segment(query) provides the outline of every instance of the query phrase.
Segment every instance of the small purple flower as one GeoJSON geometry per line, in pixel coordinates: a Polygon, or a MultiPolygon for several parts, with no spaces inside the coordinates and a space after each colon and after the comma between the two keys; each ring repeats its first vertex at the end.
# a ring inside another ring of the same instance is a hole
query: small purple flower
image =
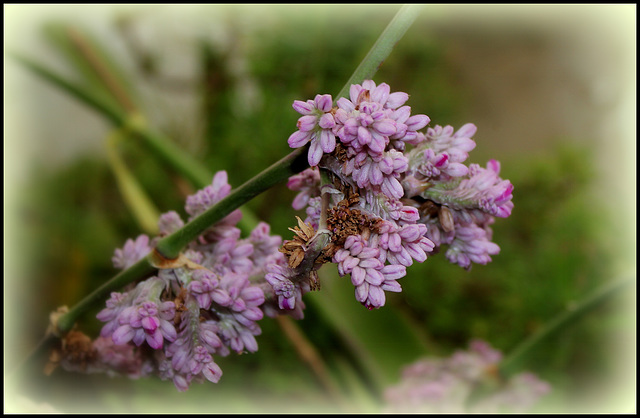
{"type": "Polygon", "coordinates": [[[375,157],[382,154],[389,142],[389,137],[397,133],[396,122],[388,116],[384,108],[388,95],[388,86],[384,83],[377,87],[372,81],[367,80],[362,85],[352,85],[350,92],[351,100],[342,97],[337,101],[338,109],[335,115],[335,119],[341,127],[337,131],[337,135],[343,143],[353,147],[357,152],[364,151],[375,157]]]}
{"type": "Polygon", "coordinates": [[[437,154],[433,149],[427,148],[422,154],[421,162],[414,168],[415,172],[423,178],[430,179],[438,179],[441,175],[445,175],[449,177],[458,177],[465,176],[468,172],[468,167],[461,163],[452,161],[449,154],[446,152],[441,152],[437,154]]]}
{"type": "Polygon", "coordinates": [[[491,261],[491,255],[495,255],[499,253],[500,249],[498,245],[490,241],[491,235],[488,229],[482,228],[475,224],[471,223],[472,224],[456,225],[455,232],[455,237],[444,254],[451,263],[457,264],[464,268],[469,269],[471,266],[471,262],[484,265],[491,261]]]}
{"type": "Polygon", "coordinates": [[[366,190],[364,193],[364,208],[374,216],[400,224],[406,223],[413,224],[417,222],[420,218],[417,208],[405,205],[399,200],[390,197],[372,190],[366,190]]]}
{"type": "Polygon", "coordinates": [[[149,237],[145,235],[139,235],[136,240],[128,239],[122,249],[116,249],[112,261],[115,267],[124,270],[130,267],[143,258],[152,250],[149,244],[149,237]]]}
{"type": "Polygon", "coordinates": [[[263,303],[265,299],[263,291],[257,286],[252,286],[247,275],[230,272],[221,277],[220,286],[228,294],[230,299],[229,303],[225,305],[234,316],[238,322],[247,327],[252,327],[255,321],[259,321],[263,317],[263,313],[259,306],[263,303]]]}
{"type": "Polygon", "coordinates": [[[270,225],[264,222],[260,222],[252,231],[247,241],[253,246],[253,251],[250,257],[253,262],[254,268],[252,275],[255,274],[262,273],[269,263],[282,255],[278,250],[282,242],[282,237],[275,235],[270,235],[270,225]]]}
{"type": "Polygon", "coordinates": [[[201,373],[208,380],[217,384],[222,375],[222,371],[218,365],[214,362],[212,357],[203,346],[197,346],[194,350],[193,356],[189,365],[189,370],[192,375],[197,375],[201,373]]]}
{"type": "Polygon", "coordinates": [[[322,201],[321,197],[317,197],[309,199],[308,205],[305,210],[307,216],[304,221],[305,223],[309,223],[316,231],[319,226],[319,221],[321,216],[322,210],[322,201]]]}
{"type": "Polygon", "coordinates": [[[347,237],[343,248],[337,251],[333,261],[338,264],[338,272],[342,276],[350,273],[352,283],[355,287],[355,295],[357,300],[369,309],[377,308],[383,306],[385,302],[385,291],[399,292],[402,287],[395,281],[406,274],[406,267],[399,265],[384,265],[380,258],[380,249],[368,246],[358,234],[347,237]]]}
{"type": "Polygon", "coordinates": [[[131,299],[128,293],[112,292],[110,298],[106,302],[106,308],[103,309],[95,316],[101,321],[106,323],[101,330],[101,337],[109,337],[119,326],[118,318],[120,314],[128,305],[131,299]]]}
{"type": "MultiPolygon", "coordinates": [[[[212,184],[207,186],[193,195],[187,197],[185,208],[186,212],[192,216],[188,219],[191,220],[201,214],[230,194],[231,187],[228,183],[228,176],[226,171],[219,171],[213,176],[212,184]]],[[[235,225],[239,222],[242,217],[242,212],[237,208],[211,228],[208,232],[216,237],[226,237],[235,233],[235,225]]]]}
{"type": "Polygon", "coordinates": [[[185,210],[190,216],[194,217],[202,213],[227,196],[231,192],[231,187],[228,183],[228,176],[226,171],[219,171],[213,176],[212,184],[207,186],[203,189],[198,191],[193,195],[188,196],[186,200],[185,210]]]}
{"type": "Polygon", "coordinates": [[[391,150],[386,153],[378,157],[374,158],[362,153],[352,160],[354,163],[352,171],[350,163],[346,172],[351,174],[359,187],[365,189],[370,186],[377,186],[387,196],[393,199],[400,199],[404,194],[403,187],[398,179],[408,166],[408,160],[403,154],[395,150],[391,150]]]}
{"type": "Polygon", "coordinates": [[[318,169],[312,167],[305,170],[300,173],[290,177],[287,183],[287,186],[290,190],[299,192],[294,199],[292,203],[293,210],[302,210],[308,203],[310,198],[315,197],[320,195],[320,174],[318,169]]]}
{"type": "Polygon", "coordinates": [[[411,108],[408,106],[403,106],[389,113],[389,117],[395,121],[396,127],[396,133],[389,137],[396,145],[400,151],[404,151],[405,145],[403,144],[407,143],[415,146],[425,141],[426,136],[418,131],[424,128],[430,122],[430,118],[428,116],[420,114],[416,115],[411,115],[411,108]]]}
{"type": "Polygon", "coordinates": [[[337,125],[331,112],[333,103],[330,95],[326,94],[324,95],[316,95],[315,99],[304,102],[296,100],[293,105],[294,110],[303,115],[298,120],[297,124],[298,130],[289,137],[288,142],[291,148],[299,148],[311,141],[308,156],[308,161],[310,166],[317,166],[324,153],[330,153],[334,151],[336,145],[335,136],[332,129],[337,125]]]}
{"type": "Polygon", "coordinates": [[[170,211],[161,215],[158,221],[159,233],[161,235],[168,235],[176,231],[184,226],[184,222],[178,213],[174,211],[170,211]]]}
{"type": "Polygon", "coordinates": [[[490,160],[487,164],[487,168],[484,169],[474,163],[470,167],[470,180],[461,187],[473,188],[478,191],[476,198],[479,202],[480,209],[494,216],[504,218],[510,216],[513,207],[512,196],[513,186],[509,180],[503,180],[498,176],[500,171],[500,165],[498,161],[494,160],[490,160]]]}
{"type": "Polygon", "coordinates": [[[97,314],[97,318],[106,323],[101,330],[101,337],[110,337],[117,328],[121,327],[121,317],[125,310],[148,300],[157,300],[159,295],[166,286],[166,281],[160,278],[154,276],[140,282],[132,289],[124,293],[112,292],[110,298],[106,302],[106,307],[97,314]]]}
{"type": "Polygon", "coordinates": [[[363,102],[375,103],[380,108],[394,110],[398,109],[401,106],[408,100],[409,96],[406,92],[397,92],[391,93],[389,84],[383,83],[376,86],[375,82],[371,80],[365,80],[361,85],[355,84],[350,86],[350,98],[352,103],[359,105],[363,102]]]}
{"type": "Polygon", "coordinates": [[[246,351],[250,352],[254,352],[258,350],[258,345],[255,336],[260,334],[261,330],[257,323],[251,321],[248,326],[240,322],[238,316],[233,314],[226,314],[220,313],[218,325],[220,329],[218,334],[224,345],[228,346],[233,351],[237,353],[242,353],[246,351]]]}
{"type": "Polygon", "coordinates": [[[399,264],[407,267],[413,264],[413,260],[420,262],[424,262],[427,258],[427,254],[431,253],[434,248],[434,243],[425,236],[427,229],[426,225],[422,224],[406,224],[400,227],[395,226],[390,222],[384,222],[380,229],[378,244],[385,252],[385,258],[392,264],[399,264]]]}
{"type": "Polygon", "coordinates": [[[265,280],[272,286],[276,296],[278,297],[278,305],[280,309],[293,310],[296,305],[296,301],[302,299],[302,293],[299,287],[294,284],[289,278],[291,274],[290,268],[276,264],[272,264],[267,267],[267,273],[265,276],[265,280]]]}
{"type": "Polygon", "coordinates": [[[200,321],[200,310],[198,304],[192,299],[188,299],[185,304],[187,309],[182,313],[178,336],[165,350],[166,357],[172,361],[162,363],[163,374],[164,378],[172,378],[176,387],[181,391],[186,391],[192,381],[200,381],[204,378],[215,383],[219,382],[222,372],[218,365],[213,360],[212,353],[221,352],[224,356],[228,353],[218,335],[220,328],[216,322],[211,320],[205,321],[200,321]]]}
{"type": "Polygon", "coordinates": [[[224,275],[228,272],[243,273],[249,274],[254,268],[253,262],[251,258],[254,248],[251,243],[243,240],[238,240],[235,236],[225,238],[221,239],[213,245],[207,245],[212,250],[204,254],[205,258],[201,264],[220,275],[224,275]]]}
{"type": "Polygon", "coordinates": [[[511,213],[513,207],[512,196],[513,186],[509,180],[503,180],[499,177],[500,165],[496,160],[490,160],[485,169],[476,164],[470,164],[468,175],[456,183],[439,185],[429,188],[422,192],[423,197],[439,203],[445,203],[453,209],[468,210],[478,210],[497,217],[508,217],[511,213]]]}
{"type": "Polygon", "coordinates": [[[126,308],[120,313],[119,318],[120,326],[113,332],[112,337],[115,344],[125,344],[130,341],[139,346],[146,341],[153,349],[159,349],[163,347],[164,338],[169,341],[174,341],[176,337],[176,331],[172,323],[175,313],[175,307],[174,302],[169,301],[158,303],[151,301],[145,301],[138,305],[126,308]]]}
{"type": "Polygon", "coordinates": [[[428,128],[426,136],[428,145],[436,153],[448,152],[453,162],[464,162],[468,157],[468,153],[476,147],[476,142],[470,138],[477,132],[477,128],[474,124],[468,123],[461,127],[458,131],[454,133],[454,128],[448,125],[444,127],[437,125],[433,128],[428,128]]]}
{"type": "Polygon", "coordinates": [[[218,277],[215,273],[205,269],[202,269],[193,271],[192,276],[193,280],[188,285],[189,292],[195,297],[201,309],[210,309],[212,302],[222,306],[228,306],[231,302],[231,297],[226,291],[220,288],[218,277]]]}

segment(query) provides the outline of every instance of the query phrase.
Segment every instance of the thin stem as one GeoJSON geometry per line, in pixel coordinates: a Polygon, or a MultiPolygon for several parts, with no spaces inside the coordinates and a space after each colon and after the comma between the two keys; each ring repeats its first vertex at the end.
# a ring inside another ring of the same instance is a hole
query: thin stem
{"type": "Polygon", "coordinates": [[[90,308],[95,301],[102,299],[112,291],[123,287],[128,284],[155,273],[155,269],[149,255],[136,263],[132,266],[118,274],[88,295],[75,305],[65,314],[60,317],[56,325],[57,329],[61,334],[71,330],[78,317],[86,310],[90,308]]]}
{"type": "Polygon", "coordinates": [[[121,131],[115,131],[108,135],[106,142],[106,156],[113,173],[115,177],[123,199],[131,211],[141,229],[147,233],[153,235],[158,234],[158,227],[157,222],[160,215],[157,209],[152,202],[134,176],[129,170],[117,151],[118,142],[122,140],[125,134],[121,131]]]}
{"type": "Polygon", "coordinates": [[[112,124],[119,128],[126,128],[143,140],[149,148],[153,152],[161,159],[187,178],[196,188],[201,188],[210,183],[213,176],[201,163],[189,156],[178,146],[165,136],[152,131],[146,127],[141,115],[134,113],[129,115],[125,112],[91,91],[72,82],[30,59],[15,53],[15,58],[33,72],[60,88],[106,117],[112,124]]]}
{"type": "Polygon", "coordinates": [[[228,196],[191,221],[178,231],[160,240],[156,248],[164,256],[171,259],[176,258],[187,244],[195,239],[208,228],[239,207],[264,191],[298,173],[308,167],[306,156],[307,148],[303,147],[294,151],[231,192],[228,196]]]}
{"type": "Polygon", "coordinates": [[[500,363],[499,368],[500,374],[506,378],[518,372],[526,359],[536,350],[538,346],[561,330],[565,329],[583,316],[599,306],[610,298],[630,285],[635,283],[635,278],[626,278],[605,284],[584,299],[575,306],[569,309],[558,316],[538,332],[527,339],[519,345],[500,363]]]}
{"type": "Polygon", "coordinates": [[[321,384],[332,397],[333,399],[342,403],[343,397],[336,384],[331,377],[326,365],[313,345],[309,341],[291,317],[283,315],[279,315],[276,319],[281,328],[287,337],[293,344],[298,354],[303,361],[307,363],[309,367],[317,377],[321,384]]]}
{"type": "Polygon", "coordinates": [[[69,28],[66,33],[73,44],[110,93],[122,107],[129,116],[125,119],[121,120],[120,124],[128,128],[146,143],[149,148],[162,160],[171,164],[177,171],[181,173],[198,188],[205,187],[212,180],[212,173],[193,159],[166,137],[155,133],[146,128],[146,123],[130,97],[103,60],[99,56],[89,42],[75,29],[69,28]]]}
{"type": "Polygon", "coordinates": [[[33,72],[51,83],[92,108],[100,113],[116,126],[122,126],[126,118],[125,113],[120,109],[104,99],[99,95],[95,94],[90,90],[82,87],[69,81],[47,68],[28,58],[16,53],[12,53],[13,57],[33,72]]]}
{"type": "Polygon", "coordinates": [[[365,80],[373,78],[375,74],[384,61],[390,54],[397,43],[404,35],[416,18],[421,5],[410,4],[402,6],[380,36],[376,42],[354,72],[351,77],[335,98],[348,97],[351,84],[358,84],[365,80]]]}
{"type": "Polygon", "coordinates": [[[118,82],[98,55],[80,32],[72,28],[67,28],[67,34],[71,41],[81,54],[108,90],[129,115],[138,111],[135,105],[125,90],[118,82]]]}

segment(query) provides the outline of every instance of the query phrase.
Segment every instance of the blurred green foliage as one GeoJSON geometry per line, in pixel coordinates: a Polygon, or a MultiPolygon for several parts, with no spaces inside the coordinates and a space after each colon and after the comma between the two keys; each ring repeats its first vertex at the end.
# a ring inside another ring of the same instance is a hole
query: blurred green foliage
{"type": "MultiPolygon", "coordinates": [[[[604,229],[589,185],[595,174],[591,170],[594,156],[586,149],[563,145],[543,157],[516,156],[504,162],[502,176],[513,181],[515,210],[509,219],[498,219],[494,227],[494,239],[503,249],[490,265],[464,270],[448,263],[441,253],[412,268],[402,281],[403,293],[389,296],[387,306],[371,313],[356,302],[348,278],[339,278],[332,266],[322,269],[323,289],[305,296],[308,308],[299,326],[327,363],[339,387],[354,401],[345,410],[373,408],[372,399],[379,399],[382,386],[395,383],[401,367],[424,355],[447,355],[475,338],[483,338],[506,353],[573,302],[607,280],[610,251],[599,243],[604,229]]],[[[242,113],[234,109],[238,86],[244,81],[225,64],[229,57],[205,39],[198,39],[200,110],[196,117],[206,123],[202,138],[192,138],[205,149],[196,157],[213,170],[227,170],[232,187],[239,185],[289,152],[286,140],[298,119],[290,106],[294,99],[306,100],[318,93],[336,93],[380,34],[392,14],[373,13],[362,17],[367,25],[348,25],[348,16],[337,17],[323,13],[309,18],[281,16],[284,23],[237,39],[244,47],[249,63],[248,74],[260,89],[260,103],[255,112],[242,113]]],[[[105,160],[87,156],[53,172],[39,172],[21,202],[20,221],[25,225],[23,241],[31,256],[25,275],[39,291],[37,300],[25,294],[28,327],[24,337],[27,345],[42,336],[48,313],[60,305],[72,304],[116,273],[109,262],[114,249],[141,232],[126,210],[105,160]]],[[[71,411],[166,412],[345,411],[331,400],[272,318],[263,320],[258,353],[218,359],[225,374],[219,384],[193,385],[187,394],[177,394],[170,382],[70,375],[59,371],[32,387],[34,399],[71,411]]],[[[464,87],[457,84],[443,55],[446,45],[433,39],[425,25],[416,24],[374,78],[389,83],[394,90],[413,92],[409,103],[415,111],[426,113],[437,123],[474,118],[458,112],[464,98],[464,87]]],[[[588,384],[606,376],[607,338],[622,317],[608,304],[595,315],[542,347],[528,367],[552,383],[558,403],[578,399],[588,384]]],[[[158,162],[139,143],[131,142],[121,150],[133,172],[161,211],[176,210],[183,214],[184,196],[193,191],[177,175],[158,162]]],[[[272,232],[287,238],[296,213],[289,205],[294,194],[283,185],[264,193],[247,205],[258,217],[271,223],[272,232]]],[[[90,311],[79,325],[89,335],[97,335],[101,326],[90,311]]]]}

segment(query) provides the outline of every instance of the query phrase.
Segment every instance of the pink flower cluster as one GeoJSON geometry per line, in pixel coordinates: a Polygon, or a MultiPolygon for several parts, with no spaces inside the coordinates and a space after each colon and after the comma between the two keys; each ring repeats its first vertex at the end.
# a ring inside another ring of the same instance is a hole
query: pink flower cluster
{"type": "MultiPolygon", "coordinates": [[[[391,91],[389,86],[368,81],[351,86],[349,98],[341,98],[334,104],[330,95],[317,95],[314,100],[294,101],[293,108],[302,115],[288,141],[292,148],[307,146],[310,168],[290,178],[287,187],[298,192],[292,207],[306,211],[306,222],[300,221],[294,240],[283,242],[281,237],[270,234],[270,226],[262,221],[245,239],[237,225],[243,214],[237,209],[207,229],[184,249],[179,263],[158,268],[154,275],[113,294],[97,317],[105,324],[93,346],[95,363],[91,370],[119,372],[135,377],[154,374],[171,381],[182,392],[194,382],[219,382],[222,372],[214,357],[258,350],[256,336],[262,332],[258,323],[263,317],[285,314],[302,319],[305,306],[301,296],[318,286],[316,269],[325,262],[334,262],[341,276],[350,275],[356,300],[371,310],[386,303],[386,292],[401,292],[398,280],[406,275],[406,269],[446,246],[446,258],[468,269],[472,263],[486,264],[500,249],[491,239],[491,225],[496,217],[508,217],[512,209],[512,183],[499,177],[500,165],[492,159],[484,169],[476,164],[464,165],[474,145],[475,126],[469,123],[456,132],[450,126],[426,128],[431,119],[423,114],[412,115],[407,93],[391,91]]],[[[176,211],[170,211],[159,217],[159,236],[152,239],[145,235],[127,241],[112,257],[115,268],[126,269],[148,256],[158,239],[180,230],[186,223],[176,211]]],[[[187,223],[229,195],[231,189],[225,171],[216,173],[211,184],[186,199],[187,223]]]]}
{"type": "MultiPolygon", "coordinates": [[[[260,223],[247,238],[241,239],[239,230],[236,226],[242,215],[236,210],[208,229],[183,252],[191,264],[161,269],[155,275],[140,282],[123,293],[113,292],[104,309],[96,317],[104,323],[100,339],[111,343],[96,345],[97,358],[103,358],[102,349],[113,351],[113,347],[138,347],[147,346],[155,350],[137,351],[136,360],[129,363],[145,367],[144,371],[138,370],[138,375],[158,374],[162,379],[171,379],[179,390],[186,391],[192,382],[212,381],[217,383],[223,372],[215,362],[214,355],[225,356],[232,352],[255,352],[258,348],[255,337],[262,332],[258,324],[266,312],[274,316],[279,312],[271,289],[265,286],[264,277],[267,265],[283,263],[284,255],[278,251],[282,241],[281,237],[270,235],[270,227],[265,223],[260,223]],[[144,361],[140,360],[142,353],[153,353],[144,361]]],[[[230,191],[226,172],[221,171],[214,176],[212,184],[187,198],[185,211],[194,218],[228,195],[230,191]]],[[[136,263],[150,252],[155,241],[142,234],[135,240],[128,240],[122,249],[116,249],[113,260],[115,266],[124,269],[136,263]]],[[[160,236],[170,234],[182,227],[185,223],[175,211],[162,214],[159,220],[160,236]]],[[[135,371],[127,369],[128,375],[135,375],[135,371]]]]}
{"type": "Polygon", "coordinates": [[[500,248],[491,241],[491,225],[496,217],[509,217],[512,207],[512,183],[499,177],[499,164],[492,159],[485,169],[475,164],[464,164],[475,144],[471,138],[477,130],[473,124],[466,124],[456,132],[449,126],[428,128],[422,133],[431,120],[425,115],[412,115],[410,107],[405,104],[409,96],[403,92],[392,92],[387,84],[366,80],[360,85],[351,85],[349,98],[339,98],[334,107],[330,95],[317,95],[314,100],[294,101],[293,108],[304,116],[299,118],[296,131],[289,137],[288,144],[295,149],[309,144],[308,161],[312,167],[290,178],[288,188],[298,192],[293,202],[293,209],[306,209],[306,222],[318,229],[328,228],[334,249],[332,261],[337,264],[339,275],[351,275],[357,300],[370,309],[385,305],[385,291],[400,292],[401,288],[397,281],[414,261],[421,262],[445,245],[447,260],[469,269],[472,263],[487,264],[500,248]],[[327,210],[338,214],[339,222],[321,221],[327,210]],[[322,207],[322,193],[330,193],[330,207],[322,207]],[[349,236],[342,236],[345,223],[350,223],[349,236]],[[323,171],[329,180],[321,181],[323,171]]]}
{"type": "Polygon", "coordinates": [[[479,340],[473,340],[467,351],[459,350],[447,358],[427,358],[421,359],[404,368],[399,383],[386,389],[384,395],[387,413],[524,413],[530,411],[543,395],[547,394],[551,389],[550,385],[531,373],[525,372],[516,375],[505,381],[499,381],[498,366],[502,358],[502,353],[494,349],[486,342],[479,340]],[[475,390],[484,383],[494,390],[477,399],[472,399],[475,390]]]}

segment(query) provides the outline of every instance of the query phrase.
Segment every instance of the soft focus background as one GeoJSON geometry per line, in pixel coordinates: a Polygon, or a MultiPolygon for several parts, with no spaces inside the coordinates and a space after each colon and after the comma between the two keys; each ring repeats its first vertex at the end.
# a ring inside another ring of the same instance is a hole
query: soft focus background
{"type": "MultiPolygon", "coordinates": [[[[322,268],[322,290],[305,295],[308,307],[299,327],[318,351],[342,397],[336,400],[300,358],[274,319],[263,319],[258,353],[218,359],[225,375],[219,384],[194,384],[187,393],[178,393],[171,382],[78,375],[59,370],[49,377],[35,373],[18,384],[6,376],[43,335],[49,313],[61,305],[72,305],[116,273],[110,263],[113,250],[142,231],[122,200],[105,155],[105,141],[112,128],[102,117],[19,65],[6,51],[20,52],[74,79],[74,66],[59,47],[57,24],[72,25],[91,37],[121,72],[149,122],[214,171],[226,169],[235,188],[289,152],[286,140],[295,129],[296,115],[290,103],[324,93],[336,95],[400,6],[177,6],[5,5],[5,237],[5,346],[5,412],[61,411],[66,412],[372,412],[383,387],[397,383],[401,367],[423,356],[446,356],[479,337],[505,353],[604,282],[636,275],[636,5],[427,6],[373,79],[409,93],[412,112],[428,114],[435,125],[474,123],[479,127],[470,161],[484,165],[490,157],[502,162],[501,176],[513,182],[515,210],[510,218],[496,220],[493,240],[503,248],[490,265],[463,270],[437,255],[411,269],[402,281],[403,293],[389,296],[386,307],[370,312],[356,302],[348,278],[339,278],[333,265],[322,268]]],[[[544,344],[525,366],[554,387],[535,412],[635,412],[635,290],[634,286],[544,344]]],[[[161,164],[139,144],[129,140],[120,151],[159,211],[182,210],[185,195],[192,192],[173,170],[161,164]]],[[[256,216],[271,223],[273,233],[289,237],[296,213],[289,205],[294,194],[283,185],[265,193],[247,205],[256,216]]],[[[79,324],[87,334],[98,335],[97,306],[79,324]]]]}

